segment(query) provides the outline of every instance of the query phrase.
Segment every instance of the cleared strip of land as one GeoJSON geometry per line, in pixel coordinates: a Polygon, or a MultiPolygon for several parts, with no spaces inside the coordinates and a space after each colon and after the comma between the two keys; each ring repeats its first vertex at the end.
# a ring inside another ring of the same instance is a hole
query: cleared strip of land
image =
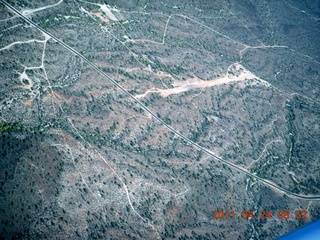
{"type": "Polygon", "coordinates": [[[148,90],[145,93],[134,96],[137,98],[142,98],[146,97],[150,93],[159,93],[161,96],[166,97],[173,94],[177,94],[188,91],[192,89],[200,89],[220,85],[227,84],[235,82],[249,80],[253,79],[257,79],[261,80],[261,79],[246,69],[242,66],[237,63],[230,66],[229,68],[233,66],[240,74],[233,74],[228,71],[225,77],[207,81],[202,80],[196,77],[189,79],[185,81],[177,81],[173,83],[173,88],[166,89],[152,88],[148,90]]]}

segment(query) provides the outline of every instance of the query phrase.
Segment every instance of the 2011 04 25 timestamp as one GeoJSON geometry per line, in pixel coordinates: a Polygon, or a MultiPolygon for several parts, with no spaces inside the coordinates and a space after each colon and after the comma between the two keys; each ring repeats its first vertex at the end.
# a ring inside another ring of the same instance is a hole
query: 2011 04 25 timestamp
{"type": "Polygon", "coordinates": [[[244,210],[240,212],[242,213],[236,213],[235,210],[213,210],[212,213],[212,218],[213,220],[226,219],[232,219],[236,218],[247,219],[257,219],[264,220],[269,219],[276,218],[280,220],[296,219],[298,220],[300,219],[305,220],[307,219],[308,211],[306,210],[302,210],[298,209],[300,210],[296,210],[293,212],[288,211],[290,210],[280,210],[276,211],[268,210],[261,210],[256,212],[252,210],[244,210]]]}

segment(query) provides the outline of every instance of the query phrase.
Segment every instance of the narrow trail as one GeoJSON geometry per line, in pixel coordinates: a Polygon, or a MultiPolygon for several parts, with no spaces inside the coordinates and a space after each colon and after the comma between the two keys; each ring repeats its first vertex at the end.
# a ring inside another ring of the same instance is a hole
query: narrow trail
{"type": "Polygon", "coordinates": [[[0,48],[0,51],[7,50],[16,45],[23,44],[33,43],[35,42],[39,43],[43,43],[47,40],[31,39],[30,40],[22,41],[18,41],[11,43],[8,45],[4,47],[0,48]]]}
{"type": "Polygon", "coordinates": [[[56,3],[51,5],[47,5],[47,6],[34,9],[24,9],[21,11],[22,15],[26,16],[32,14],[32,13],[44,10],[50,8],[60,5],[63,1],[64,0],[60,0],[60,1],[56,3]]]}
{"type": "Polygon", "coordinates": [[[256,162],[260,161],[260,160],[267,150],[269,146],[269,145],[283,141],[280,139],[275,139],[277,140],[273,140],[267,143],[264,148],[259,157],[251,162],[247,167],[249,170],[253,164],[254,165],[256,162]]]}

